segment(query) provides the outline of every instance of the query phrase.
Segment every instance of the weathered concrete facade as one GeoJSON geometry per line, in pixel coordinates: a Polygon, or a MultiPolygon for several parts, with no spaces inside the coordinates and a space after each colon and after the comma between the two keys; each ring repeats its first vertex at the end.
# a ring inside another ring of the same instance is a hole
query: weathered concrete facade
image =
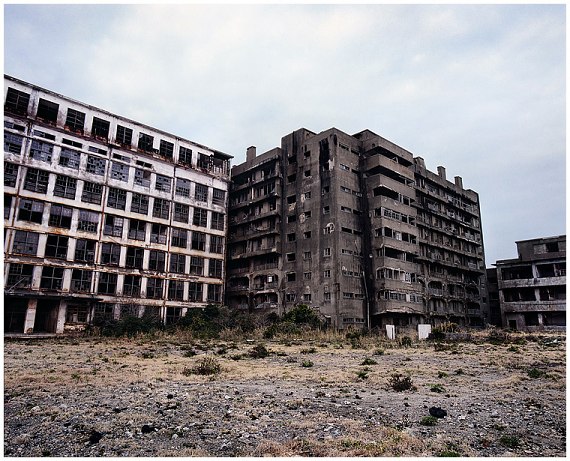
{"type": "Polygon", "coordinates": [[[470,325],[482,325],[487,315],[483,248],[478,197],[475,192],[463,189],[460,177],[453,183],[446,180],[443,167],[437,175],[427,170],[422,159],[368,130],[352,136],[334,128],[317,134],[303,128],[283,137],[281,146],[256,158],[252,149],[245,163],[232,168],[233,185],[230,195],[230,232],[227,304],[247,308],[271,307],[281,314],[300,302],[316,307],[328,322],[338,328],[427,323],[438,324],[447,320],[470,325]],[[260,285],[254,282],[268,275],[258,270],[252,261],[260,255],[249,252],[253,247],[270,253],[272,286],[267,298],[256,298],[260,285]],[[257,229],[258,233],[270,228],[270,245],[265,247],[260,235],[251,235],[246,229],[252,218],[258,221],[264,216],[262,202],[275,214],[274,219],[257,229]],[[261,178],[270,185],[261,189],[257,178],[261,178]],[[273,176],[260,172],[265,167],[273,176]]]}
{"type": "Polygon", "coordinates": [[[189,309],[223,301],[224,290],[230,155],[71,99],[5,75],[4,138],[5,332],[44,332],[59,333],[84,327],[98,317],[115,318],[131,315],[158,318],[167,323],[174,321],[189,309]]]}
{"type": "Polygon", "coordinates": [[[534,239],[516,242],[519,257],[515,259],[503,260],[496,261],[500,306],[503,326],[519,330],[530,330],[540,328],[566,328],[566,235],[551,237],[534,239]]]}

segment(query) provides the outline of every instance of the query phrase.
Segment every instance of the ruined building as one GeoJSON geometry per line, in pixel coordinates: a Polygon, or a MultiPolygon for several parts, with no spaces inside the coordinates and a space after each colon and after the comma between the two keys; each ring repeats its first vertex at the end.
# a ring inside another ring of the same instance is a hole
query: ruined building
{"type": "Polygon", "coordinates": [[[437,174],[427,170],[423,159],[367,130],[351,136],[335,128],[317,134],[302,128],[284,137],[280,147],[258,156],[253,147],[248,150],[245,163],[233,167],[229,214],[227,293],[227,305],[252,310],[267,309],[281,314],[301,303],[315,307],[330,324],[338,328],[373,326],[389,324],[402,326],[424,323],[438,324],[450,321],[465,325],[483,325],[488,315],[485,281],[485,267],[478,193],[464,189],[460,177],[448,182],[444,167],[439,167],[437,174]]]}
{"type": "Polygon", "coordinates": [[[502,319],[502,326],[520,330],[531,330],[537,328],[565,328],[566,322],[566,236],[560,236],[534,239],[516,242],[519,258],[506,260],[497,260],[496,265],[496,275],[499,293],[500,310],[502,319]]]}
{"type": "Polygon", "coordinates": [[[62,332],[83,327],[98,318],[120,318],[129,314],[170,322],[182,316],[187,309],[223,302],[226,223],[229,177],[229,155],[10,77],[5,75],[4,135],[4,285],[5,332],[62,332]]]}

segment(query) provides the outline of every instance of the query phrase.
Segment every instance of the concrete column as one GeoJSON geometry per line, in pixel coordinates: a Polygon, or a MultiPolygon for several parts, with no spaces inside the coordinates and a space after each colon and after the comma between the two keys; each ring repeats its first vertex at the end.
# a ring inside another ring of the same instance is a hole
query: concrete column
{"type": "Polygon", "coordinates": [[[24,333],[29,334],[33,333],[37,304],[37,299],[30,299],[28,302],[28,307],[26,313],[25,321],[24,326],[24,333]]]}
{"type": "Polygon", "coordinates": [[[67,303],[63,301],[60,301],[57,320],[56,327],[56,333],[63,333],[64,331],[64,327],[66,315],[67,307],[67,303]]]}

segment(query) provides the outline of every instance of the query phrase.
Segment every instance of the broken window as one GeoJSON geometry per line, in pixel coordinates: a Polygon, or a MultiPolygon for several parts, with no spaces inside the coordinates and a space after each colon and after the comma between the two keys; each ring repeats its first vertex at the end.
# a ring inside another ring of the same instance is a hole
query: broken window
{"type": "Polygon", "coordinates": [[[146,215],[148,212],[149,201],[149,197],[143,194],[133,193],[132,196],[130,212],[146,215]]]}
{"type": "Polygon", "coordinates": [[[126,190],[110,187],[108,195],[107,204],[109,207],[118,209],[125,210],[126,204],[126,194],[127,196],[126,190]]]}
{"type": "Polygon", "coordinates": [[[40,285],[40,289],[51,290],[59,290],[62,288],[63,280],[64,269],[63,268],[44,266],[42,272],[41,280],[40,285]]]}
{"type": "Polygon", "coordinates": [[[168,300],[178,300],[182,302],[184,294],[184,282],[175,280],[169,280],[168,287],[168,300]]]}
{"type": "Polygon", "coordinates": [[[208,187],[204,185],[200,184],[196,184],[195,188],[195,192],[194,196],[195,200],[205,202],[207,202],[208,192],[208,187]]]}
{"type": "Polygon", "coordinates": [[[73,269],[71,279],[70,291],[75,292],[90,292],[93,276],[93,271],[85,270],[73,269]]]}
{"type": "Polygon", "coordinates": [[[222,236],[210,235],[210,252],[213,253],[219,254],[223,254],[223,251],[224,239],[222,236]]]}
{"type": "Polygon", "coordinates": [[[70,229],[71,225],[73,209],[62,205],[52,204],[51,206],[48,224],[50,226],[63,228],[70,229]]]}
{"type": "Polygon", "coordinates": [[[163,296],[163,279],[155,278],[148,278],[147,280],[146,297],[152,299],[161,299],[163,296]]]}
{"type": "Polygon", "coordinates": [[[109,134],[110,122],[93,116],[93,120],[91,133],[93,137],[107,139],[109,134]]]}
{"type": "Polygon", "coordinates": [[[218,205],[222,205],[222,207],[225,203],[226,192],[224,190],[213,188],[213,196],[212,203],[218,205]]]}
{"type": "Polygon", "coordinates": [[[154,139],[153,136],[148,135],[140,132],[139,136],[138,145],[138,149],[139,149],[146,152],[152,152],[153,150],[153,143],[154,139]]]}
{"type": "Polygon", "coordinates": [[[4,185],[8,187],[15,187],[16,185],[17,177],[19,169],[18,165],[8,162],[4,162],[4,166],[5,170],[4,175],[4,185]]]}
{"type": "Polygon", "coordinates": [[[128,246],[126,253],[126,260],[125,267],[142,269],[143,267],[144,252],[144,248],[128,246]]]}
{"type": "Polygon", "coordinates": [[[173,227],[171,231],[172,232],[171,245],[174,246],[184,248],[188,247],[187,246],[187,230],[173,227]]]}
{"type": "Polygon", "coordinates": [[[67,257],[68,246],[69,238],[61,235],[48,234],[46,243],[45,252],[45,257],[51,257],[55,258],[66,259],[67,257]]]}
{"type": "Polygon", "coordinates": [[[85,113],[78,111],[74,109],[68,108],[67,113],[66,121],[64,127],[72,131],[77,132],[82,134],[84,130],[85,117],[85,113]]]}
{"type": "Polygon", "coordinates": [[[53,193],[56,196],[65,198],[73,200],[75,199],[77,184],[77,179],[62,175],[57,175],[53,193]]]}
{"type": "Polygon", "coordinates": [[[89,310],[89,306],[85,305],[67,305],[66,310],[66,323],[87,323],[88,319],[89,310]]]}
{"type": "Polygon", "coordinates": [[[28,115],[28,107],[30,99],[30,94],[17,90],[13,88],[8,88],[6,97],[5,106],[5,111],[13,113],[20,115],[28,115]]]}
{"type": "Polygon", "coordinates": [[[220,230],[224,231],[224,213],[212,212],[211,229],[220,230]]]}
{"type": "Polygon", "coordinates": [[[286,274],[286,278],[288,282],[295,282],[296,280],[296,273],[294,272],[289,272],[286,274]]]}
{"type": "Polygon", "coordinates": [[[123,296],[128,296],[139,297],[141,292],[141,288],[142,278],[141,276],[131,275],[125,275],[123,283],[123,293],[122,291],[123,296]]]}
{"type": "Polygon", "coordinates": [[[203,275],[204,259],[204,258],[192,256],[190,258],[190,275],[203,275]]]}
{"type": "Polygon", "coordinates": [[[203,284],[198,282],[190,282],[189,285],[188,301],[199,302],[203,301],[203,284]]]}
{"type": "Polygon", "coordinates": [[[132,142],[132,138],[133,130],[129,128],[121,126],[122,125],[117,125],[116,138],[116,142],[124,146],[130,147],[132,142]]]}
{"type": "Polygon", "coordinates": [[[296,294],[294,293],[287,293],[286,296],[286,302],[295,302],[296,300],[296,294]]]}
{"type": "Polygon", "coordinates": [[[156,176],[156,180],[155,189],[159,191],[168,192],[172,191],[171,190],[171,178],[166,176],[157,174],[156,176]]]}
{"type": "Polygon", "coordinates": [[[134,184],[149,188],[150,187],[151,179],[151,173],[150,171],[137,168],[135,168],[135,173],[134,184]]]}
{"type": "Polygon", "coordinates": [[[191,181],[187,179],[180,178],[176,178],[176,189],[175,191],[176,195],[180,195],[186,197],[190,197],[190,189],[191,181]]]}
{"type": "Polygon", "coordinates": [[[166,244],[167,240],[167,236],[168,226],[161,224],[156,223],[152,223],[151,229],[150,242],[155,243],[166,244]]]}
{"type": "Polygon", "coordinates": [[[221,285],[217,284],[208,284],[207,301],[209,302],[213,302],[217,303],[221,302],[221,285]]]}
{"type": "Polygon", "coordinates": [[[34,266],[27,264],[21,264],[11,263],[9,268],[7,281],[5,288],[8,291],[17,288],[27,288],[31,287],[33,278],[33,272],[34,266]]]}
{"type": "Polygon", "coordinates": [[[211,167],[211,157],[205,154],[199,153],[198,156],[197,166],[202,169],[209,170],[211,167]]]}
{"type": "Polygon", "coordinates": [[[53,152],[53,144],[33,139],[32,144],[30,150],[30,157],[36,160],[42,161],[50,164],[52,158],[53,152]]]}
{"type": "Polygon", "coordinates": [[[19,203],[18,216],[18,220],[32,222],[40,224],[42,223],[43,214],[44,206],[44,202],[34,200],[30,199],[21,198],[19,203]]]}
{"type": "Polygon", "coordinates": [[[19,155],[21,151],[23,143],[23,136],[18,135],[4,131],[4,151],[7,152],[19,155]]]}
{"type": "Polygon", "coordinates": [[[179,222],[188,223],[189,217],[190,209],[189,205],[174,202],[174,211],[173,220],[179,222]]]}
{"type": "Polygon", "coordinates": [[[296,259],[296,254],[294,253],[287,253],[286,256],[286,260],[289,262],[295,261],[296,259]]]}
{"type": "Polygon", "coordinates": [[[149,257],[149,270],[156,270],[154,271],[164,272],[165,268],[166,253],[164,251],[156,250],[151,250],[149,257]]]}
{"type": "Polygon", "coordinates": [[[73,169],[78,171],[80,163],[81,155],[79,152],[64,148],[62,148],[60,154],[59,161],[59,165],[73,169]]]}
{"type": "Polygon", "coordinates": [[[12,204],[14,198],[13,196],[8,194],[4,194],[4,219],[7,220],[9,219],[11,214],[12,204]]]}
{"type": "Polygon", "coordinates": [[[144,241],[146,237],[146,222],[140,220],[130,219],[129,222],[128,238],[138,240],[144,241]]]}
{"type": "Polygon", "coordinates": [[[192,231],[192,239],[191,248],[197,250],[201,251],[205,251],[206,234],[201,232],[194,231],[193,233],[192,231]]]}
{"type": "Polygon", "coordinates": [[[35,232],[20,231],[16,231],[14,237],[12,249],[12,253],[31,255],[36,255],[38,248],[39,234],[35,232]]]}
{"type": "Polygon", "coordinates": [[[193,225],[201,227],[207,227],[207,211],[208,210],[195,207],[194,209],[193,220],[193,225]]]}
{"type": "Polygon", "coordinates": [[[116,291],[117,283],[117,274],[113,273],[103,272],[99,272],[99,280],[97,292],[101,294],[115,295],[116,291]]]}
{"type": "Polygon", "coordinates": [[[169,217],[170,201],[165,199],[155,198],[153,205],[153,217],[164,219],[168,219],[169,217]]]}
{"type": "Polygon", "coordinates": [[[173,158],[173,154],[174,144],[170,142],[164,140],[160,140],[159,152],[161,156],[163,156],[168,159],[172,159],[173,158]]]}
{"type": "Polygon", "coordinates": [[[74,261],[78,262],[93,263],[95,260],[95,255],[96,241],[87,239],[78,239],[76,241],[74,261]]]}
{"type": "Polygon", "coordinates": [[[86,167],[86,172],[102,176],[105,174],[106,160],[101,158],[95,157],[97,156],[88,155],[86,167]]]}
{"type": "Polygon", "coordinates": [[[100,221],[100,215],[99,213],[86,210],[79,210],[77,230],[92,233],[97,233],[98,225],[100,221]]]}
{"type": "Polygon", "coordinates": [[[124,221],[124,218],[112,215],[105,215],[104,235],[107,235],[117,237],[122,237],[124,221]]]}
{"type": "Polygon", "coordinates": [[[179,150],[179,155],[178,162],[183,165],[187,166],[191,166],[192,162],[192,150],[188,148],[184,147],[181,146],[179,150]]]}
{"type": "Polygon", "coordinates": [[[120,261],[121,246],[118,244],[110,242],[103,242],[101,245],[101,264],[112,266],[118,266],[120,261]]]}
{"type": "Polygon", "coordinates": [[[183,254],[172,253],[171,255],[170,253],[170,272],[183,274],[185,271],[186,256],[183,254]]]}
{"type": "Polygon", "coordinates": [[[101,204],[103,191],[103,185],[89,182],[85,181],[83,187],[81,199],[82,202],[87,203],[97,204],[101,204]]]}
{"type": "Polygon", "coordinates": [[[312,251],[305,251],[303,254],[303,258],[304,260],[308,260],[312,259],[311,252],[312,251]]]}
{"type": "Polygon", "coordinates": [[[209,276],[212,277],[218,278],[222,278],[223,264],[223,260],[219,259],[209,259],[209,276]]]}
{"type": "Polygon", "coordinates": [[[287,240],[288,242],[292,242],[296,241],[296,235],[293,231],[293,233],[288,233],[287,236],[287,240]]]}
{"type": "Polygon", "coordinates": [[[48,123],[56,124],[58,115],[59,105],[41,98],[40,97],[39,101],[37,113],[37,117],[48,123]]]}
{"type": "Polygon", "coordinates": [[[113,161],[112,164],[111,174],[111,178],[119,181],[128,182],[129,174],[130,167],[127,165],[113,161]]]}

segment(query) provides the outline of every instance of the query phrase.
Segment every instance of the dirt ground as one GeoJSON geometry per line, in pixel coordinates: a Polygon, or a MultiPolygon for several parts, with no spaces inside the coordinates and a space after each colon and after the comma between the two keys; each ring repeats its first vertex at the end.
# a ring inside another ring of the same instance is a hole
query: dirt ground
{"type": "Polygon", "coordinates": [[[507,339],[491,340],[485,331],[466,342],[415,342],[408,346],[372,337],[346,339],[343,335],[320,336],[314,339],[237,339],[229,335],[219,340],[197,340],[183,335],[143,337],[132,339],[89,338],[4,341],[4,455],[12,457],[61,456],[408,456],[537,456],[560,457],[566,455],[566,337],[559,334],[509,334],[507,339]],[[429,417],[432,406],[447,412],[444,418],[429,417]],[[210,375],[196,374],[200,363],[205,370],[220,371],[210,375]]]}

